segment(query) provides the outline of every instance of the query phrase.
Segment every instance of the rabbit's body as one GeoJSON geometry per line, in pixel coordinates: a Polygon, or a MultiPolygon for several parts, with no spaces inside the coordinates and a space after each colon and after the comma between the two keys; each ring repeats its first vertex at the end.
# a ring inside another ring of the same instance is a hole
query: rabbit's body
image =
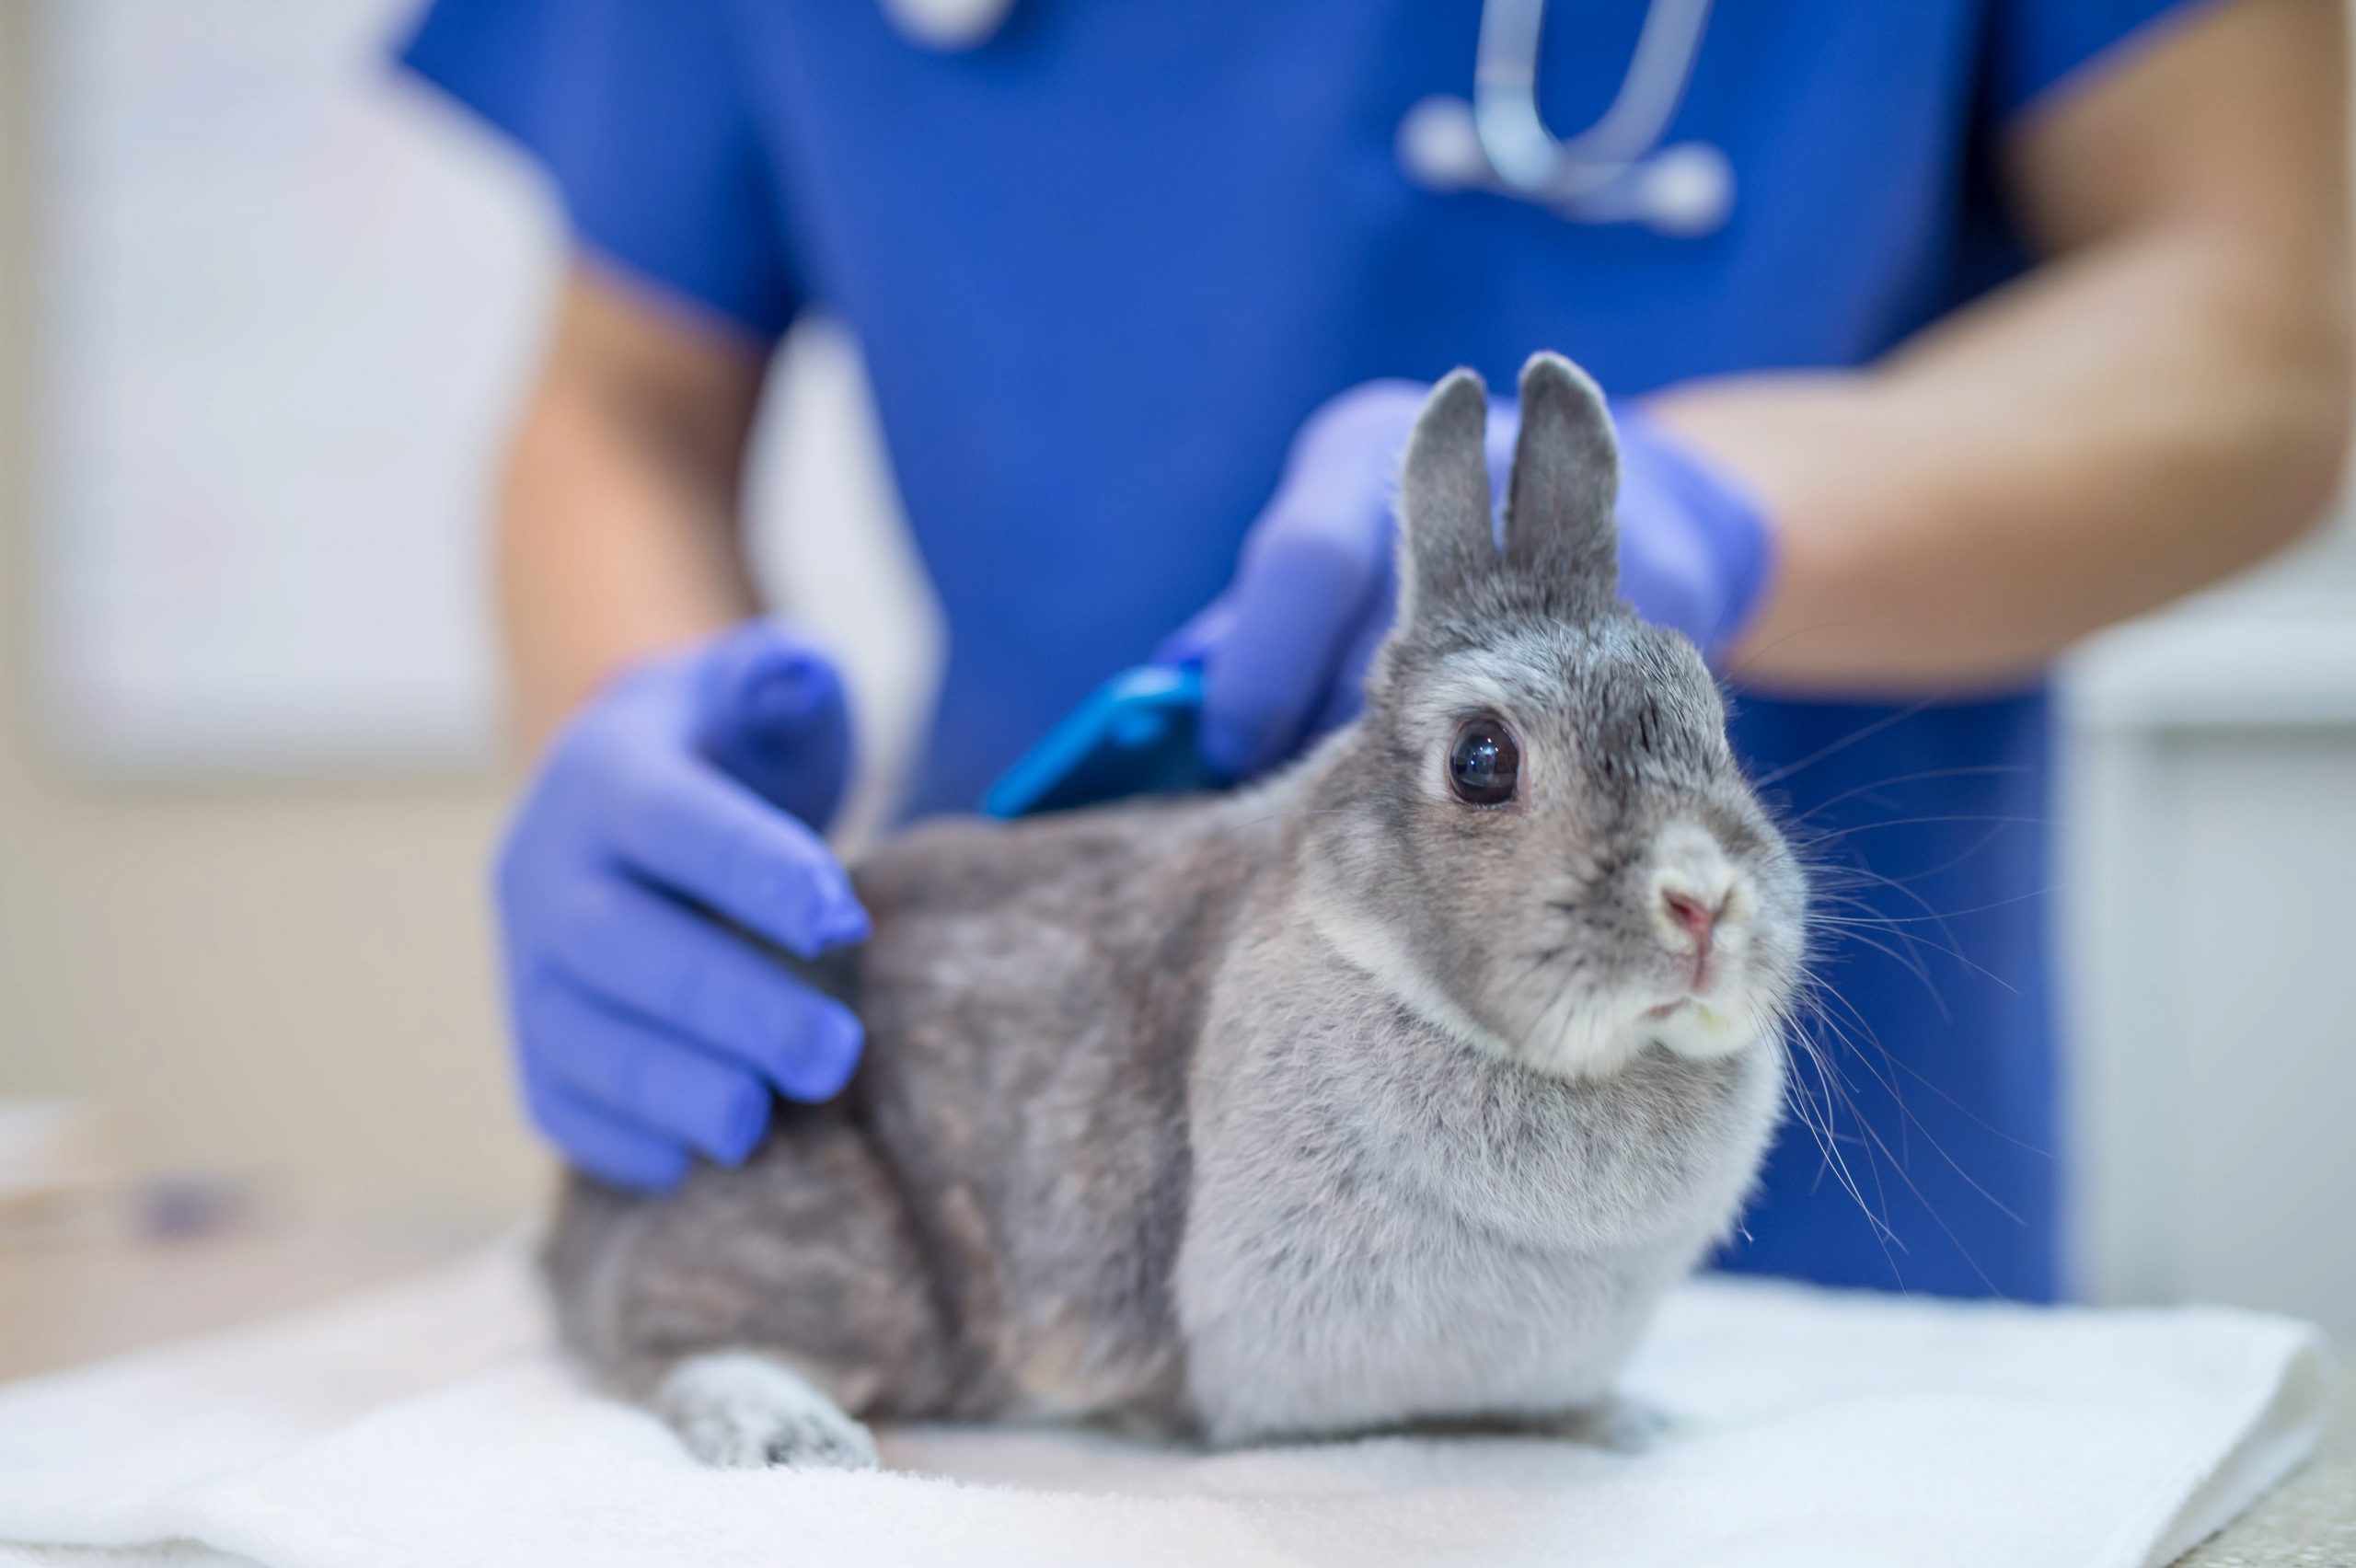
{"type": "Polygon", "coordinates": [[[1216,1439],[1376,1427],[1422,1416],[1542,1418],[1578,1412],[1600,1400],[1659,1295],[1726,1227],[1773,1124],[1782,1061],[1773,1043],[1700,1064],[1659,1054],[1602,1080],[1544,1077],[1449,1037],[1349,960],[1302,907],[1292,797],[1315,799],[1346,744],[1262,791],[1218,801],[1116,808],[1013,825],[938,823],[887,844],[856,871],[874,934],[833,985],[860,1009],[870,1042],[858,1080],[837,1105],[797,1110],[743,1170],[703,1171],[660,1201],[576,1182],[549,1254],[570,1341],[593,1362],[647,1392],[681,1354],[722,1348],[771,1350],[862,1414],[974,1419],[1099,1414],[1161,1433],[1216,1439]]]}
{"type": "Polygon", "coordinates": [[[551,1240],[550,1274],[569,1343],[623,1389],[657,1404],[705,1458],[732,1462],[864,1459],[872,1446],[845,1414],[972,1419],[1089,1415],[1222,1443],[1459,1418],[1553,1423],[1596,1407],[1661,1295],[1731,1224],[1775,1120],[1783,1073],[1777,1028],[1798,963],[1805,894],[1789,853],[1732,764],[1717,693],[1689,643],[1635,621],[1612,596],[1610,432],[1594,389],[1557,359],[1525,374],[1523,428],[1502,553],[1491,530],[1479,385],[1460,374],[1433,395],[1403,465],[1401,618],[1369,678],[1368,714],[1275,781],[1232,797],[1109,808],[1016,824],[936,824],[889,843],[856,869],[873,936],[816,977],[860,1012],[868,1054],[841,1103],[791,1110],[745,1167],[699,1170],[662,1199],[574,1182],[551,1240]]]}

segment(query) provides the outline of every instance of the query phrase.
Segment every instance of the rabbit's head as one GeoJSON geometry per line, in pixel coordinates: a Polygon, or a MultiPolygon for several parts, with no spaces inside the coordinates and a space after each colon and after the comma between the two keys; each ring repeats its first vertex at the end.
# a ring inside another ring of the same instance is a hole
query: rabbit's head
{"type": "Polygon", "coordinates": [[[1793,995],[1802,955],[1807,892],[1794,856],[1741,774],[1728,744],[1721,692],[1687,638],[1644,622],[1617,599],[1616,442],[1595,385],[1563,357],[1540,353],[1523,370],[1519,434],[1500,540],[1484,451],[1486,392],[1476,375],[1459,370],[1433,390],[1409,438],[1400,485],[1400,615],[1369,676],[1366,714],[1321,770],[1326,799],[1306,802],[1317,921],[1339,948],[1414,1011],[1460,1039],[1541,1071],[1569,1077],[1608,1075],[1655,1044],[1687,1057],[1721,1057],[1774,1034],[1793,995]]]}

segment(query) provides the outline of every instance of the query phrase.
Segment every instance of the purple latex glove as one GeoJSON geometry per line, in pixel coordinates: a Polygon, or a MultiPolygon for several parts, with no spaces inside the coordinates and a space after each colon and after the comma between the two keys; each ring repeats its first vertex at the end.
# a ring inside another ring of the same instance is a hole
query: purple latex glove
{"type": "Polygon", "coordinates": [[[525,1100],[535,1124],[577,1168],[619,1185],[660,1190],[680,1180],[693,1153],[728,1165],[743,1161],[767,1132],[775,1091],[805,1101],[828,1099],[849,1081],[863,1043],[860,1022],[846,1008],[796,981],[746,935],[803,956],[867,936],[868,921],[844,870],[816,833],[840,802],[851,740],[843,687],[830,661],[790,630],[757,620],[629,674],[584,707],[556,740],[510,825],[499,857],[496,885],[511,1020],[525,1100]]]}
{"type": "MultiPolygon", "coordinates": [[[[1366,669],[1392,619],[1395,593],[1392,513],[1398,461],[1427,388],[1409,381],[1378,381],[1353,387],[1319,408],[1296,437],[1274,498],[1247,534],[1235,579],[1220,595],[1163,644],[1156,658],[1172,664],[1198,659],[1204,666],[1203,751],[1214,767],[1241,778],[1266,770],[1357,712],[1366,669]]],[[[1617,509],[1622,595],[1648,619],[1684,631],[1713,657],[1733,640],[1756,605],[1772,554],[1771,530],[1756,504],[1638,409],[1615,403],[1623,473],[1617,509]]],[[[1493,495],[1503,505],[1519,415],[1513,401],[1494,398],[1486,432],[1493,495]]]]}

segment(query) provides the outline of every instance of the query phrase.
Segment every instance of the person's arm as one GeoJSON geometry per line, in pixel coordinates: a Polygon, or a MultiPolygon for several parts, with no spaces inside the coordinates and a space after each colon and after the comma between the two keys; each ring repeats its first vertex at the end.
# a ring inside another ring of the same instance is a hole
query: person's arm
{"type": "MultiPolygon", "coordinates": [[[[1756,374],[1690,383],[1618,409],[1623,463],[1619,512],[1623,594],[1642,616],[1684,632],[1744,684],[1805,696],[1965,696],[2028,679],[2074,639],[2226,575],[2280,546],[2323,513],[2340,467],[2351,397],[2344,39],[2339,0],[2218,0],[2161,22],[2033,101],[2007,130],[2006,174],[2031,239],[2052,259],[1861,371],[1756,374]]],[[[1373,382],[1341,392],[1303,425],[1276,494],[1250,531],[1231,586],[1164,645],[1162,657],[1203,661],[1205,754],[1240,778],[1273,766],[1355,709],[1369,655],[1392,617],[1390,479],[1418,389],[1373,382]]]]}
{"type": "Polygon", "coordinates": [[[762,345],[634,286],[579,267],[567,286],[553,350],[515,435],[500,522],[501,594],[516,729],[538,762],[502,843],[495,879],[508,998],[524,1096],[534,1121],[576,1167],[618,1185],[663,1189],[681,1178],[694,1154],[729,1165],[745,1159],[768,1129],[775,1095],[821,1101],[840,1090],[857,1062],[863,1033],[852,1012],[801,983],[763,947],[811,957],[869,930],[849,878],[820,836],[848,776],[851,724],[839,675],[826,654],[789,628],[756,617],[737,525],[738,480],[767,354],[762,345]]]}
{"type": "Polygon", "coordinates": [[[618,672],[743,620],[757,608],[742,547],[737,508],[740,478],[768,356],[768,345],[606,275],[590,264],[575,264],[560,302],[551,346],[512,441],[498,522],[499,593],[514,733],[528,753],[618,672]]]}
{"type": "Polygon", "coordinates": [[[2345,41],[2339,0],[2234,0],[2188,18],[2014,126],[2005,150],[2008,177],[2031,235],[2055,259],[1932,329],[1867,372],[1732,378],[1680,386],[1647,404],[1658,421],[1748,486],[1774,521],[1779,561],[1768,595],[1729,658],[1745,683],[1784,691],[1959,690],[2024,676],[2079,636],[2216,580],[2275,549],[2322,515],[2345,448],[2350,391],[2345,41]]]}

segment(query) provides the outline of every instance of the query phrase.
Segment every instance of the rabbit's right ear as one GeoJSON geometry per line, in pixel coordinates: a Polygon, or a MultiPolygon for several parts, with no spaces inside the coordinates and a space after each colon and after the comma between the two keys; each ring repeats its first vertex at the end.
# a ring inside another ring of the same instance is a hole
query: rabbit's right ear
{"type": "Polygon", "coordinates": [[[1477,373],[1460,367],[1431,391],[1415,421],[1403,461],[1398,511],[1401,532],[1398,622],[1413,620],[1419,608],[1460,600],[1473,582],[1499,570],[1485,444],[1486,389],[1477,373]]]}
{"type": "Polygon", "coordinates": [[[1604,397],[1589,376],[1560,354],[1541,352],[1529,359],[1519,384],[1521,417],[1506,513],[1503,548],[1508,567],[1565,595],[1565,611],[1578,617],[1608,611],[1617,599],[1617,536],[1614,511],[1620,472],[1616,439],[1604,397]]]}

